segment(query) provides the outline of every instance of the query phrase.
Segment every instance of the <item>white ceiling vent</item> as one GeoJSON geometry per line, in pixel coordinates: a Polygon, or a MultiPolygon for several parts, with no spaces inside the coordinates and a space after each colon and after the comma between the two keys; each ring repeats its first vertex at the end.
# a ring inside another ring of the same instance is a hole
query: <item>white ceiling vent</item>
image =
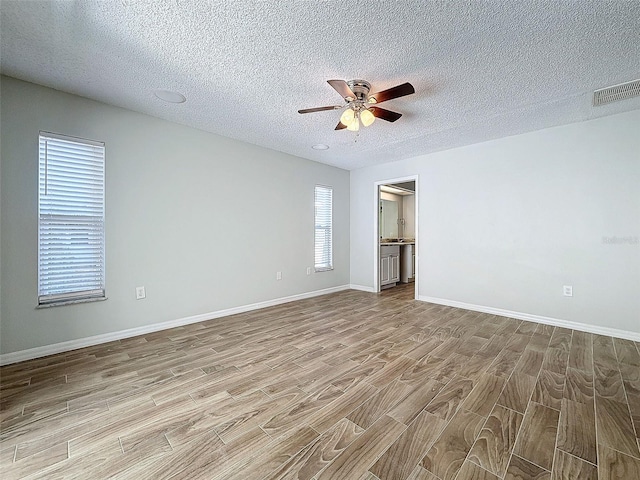
{"type": "Polygon", "coordinates": [[[598,106],[620,100],[624,100],[633,97],[640,96],[640,79],[635,80],[620,84],[594,91],[593,104],[594,106],[598,106]]]}

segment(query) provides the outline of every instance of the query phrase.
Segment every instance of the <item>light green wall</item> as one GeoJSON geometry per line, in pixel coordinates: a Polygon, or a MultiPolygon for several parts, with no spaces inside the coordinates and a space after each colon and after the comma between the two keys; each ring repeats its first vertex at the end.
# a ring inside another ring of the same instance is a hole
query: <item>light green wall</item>
{"type": "Polygon", "coordinates": [[[349,172],[28,83],[1,76],[1,307],[1,350],[2,354],[120,331],[348,284],[349,280],[349,172]],[[108,301],[37,310],[37,143],[40,130],[104,141],[106,145],[106,272],[108,301]],[[334,186],[334,271],[306,274],[306,267],[313,267],[314,189],[316,183],[334,186]],[[135,300],[135,286],[146,286],[147,299],[135,300]],[[282,271],[283,280],[276,282],[276,271],[282,271]]]}

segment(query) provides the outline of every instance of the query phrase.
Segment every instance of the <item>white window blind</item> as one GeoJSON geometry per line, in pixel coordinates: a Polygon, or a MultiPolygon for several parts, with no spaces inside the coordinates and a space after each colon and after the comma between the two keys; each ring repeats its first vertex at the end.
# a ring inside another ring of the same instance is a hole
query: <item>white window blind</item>
{"type": "Polygon", "coordinates": [[[332,256],[332,187],[316,185],[315,190],[315,271],[324,271],[333,269],[332,256]]]}
{"type": "Polygon", "coordinates": [[[105,297],[104,184],[105,160],[104,143],[41,132],[39,139],[39,188],[38,203],[39,207],[38,240],[38,305],[48,305],[105,297]]]}

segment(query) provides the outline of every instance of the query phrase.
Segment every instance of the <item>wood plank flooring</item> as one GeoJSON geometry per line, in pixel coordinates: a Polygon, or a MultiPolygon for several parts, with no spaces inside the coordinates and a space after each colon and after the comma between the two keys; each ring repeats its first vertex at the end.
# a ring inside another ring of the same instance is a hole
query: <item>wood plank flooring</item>
{"type": "Polygon", "coordinates": [[[640,350],[635,342],[415,301],[412,285],[391,288],[380,294],[347,291],[163,331],[0,368],[0,476],[4,479],[209,479],[404,480],[640,480],[640,350]]]}

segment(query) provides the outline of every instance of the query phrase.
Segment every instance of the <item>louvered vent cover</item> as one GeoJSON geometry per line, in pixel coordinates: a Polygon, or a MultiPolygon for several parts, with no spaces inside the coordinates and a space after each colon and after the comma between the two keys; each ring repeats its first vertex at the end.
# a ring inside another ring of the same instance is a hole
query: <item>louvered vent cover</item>
{"type": "Polygon", "coordinates": [[[631,98],[636,96],[640,96],[640,79],[628,82],[594,91],[593,104],[594,106],[598,106],[620,100],[631,98]]]}

